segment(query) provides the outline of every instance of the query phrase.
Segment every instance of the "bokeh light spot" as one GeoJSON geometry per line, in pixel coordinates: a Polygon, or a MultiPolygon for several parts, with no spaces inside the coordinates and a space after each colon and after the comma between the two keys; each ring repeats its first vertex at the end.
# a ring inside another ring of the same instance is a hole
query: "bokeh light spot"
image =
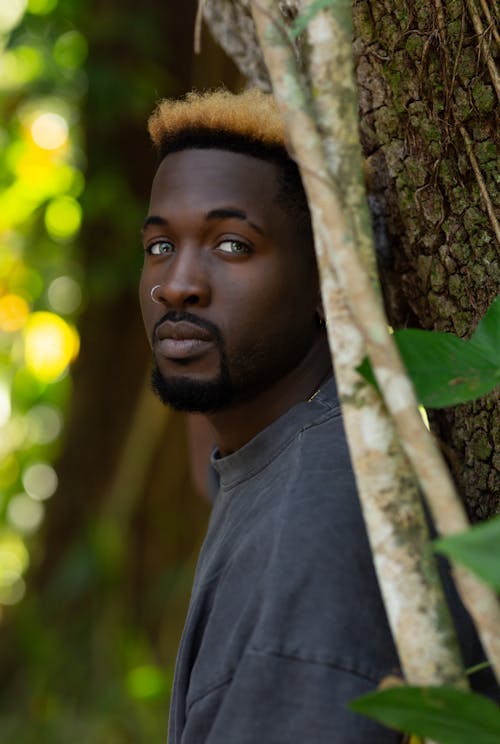
{"type": "Polygon", "coordinates": [[[39,50],[30,46],[22,45],[4,52],[0,57],[0,90],[7,90],[18,87],[31,81],[40,76],[44,68],[43,58],[39,50]]]}
{"type": "Polygon", "coordinates": [[[83,63],[87,55],[88,47],[86,39],[82,34],[75,30],[71,30],[61,35],[57,40],[54,46],[53,53],[54,59],[59,66],[66,69],[76,69],[83,63]]]}
{"type": "MultiPolygon", "coordinates": [[[[11,415],[9,419],[0,429],[0,458],[4,458],[6,455],[14,453],[16,450],[21,449],[25,446],[28,432],[28,428],[26,420],[23,415],[11,415]]],[[[19,473],[19,467],[16,460],[12,464],[12,473],[7,476],[9,481],[10,485],[17,480],[19,473]]],[[[3,471],[0,465],[0,481],[4,487],[6,485],[5,476],[1,475],[3,471]]],[[[7,459],[3,461],[7,467],[9,460],[7,459]]]]}
{"type": "Polygon", "coordinates": [[[76,357],[79,349],[79,338],[76,330],[57,315],[47,312],[37,312],[30,316],[24,328],[25,354],[26,365],[39,379],[45,382],[50,382],[56,380],[76,357]]]}
{"type": "Polygon", "coordinates": [[[16,331],[23,327],[29,315],[29,308],[28,304],[24,298],[15,294],[7,294],[0,298],[0,330],[7,333],[11,333],[16,331]]]}
{"type": "Polygon", "coordinates": [[[127,686],[130,696],[139,700],[145,700],[157,698],[165,693],[167,686],[165,673],[157,667],[150,665],[145,665],[134,668],[128,673],[126,681],[127,686]]]}
{"type": "Polygon", "coordinates": [[[18,479],[20,470],[17,458],[12,453],[6,456],[2,456],[0,463],[0,488],[7,489],[13,485],[18,479]]]}
{"type": "Polygon", "coordinates": [[[31,132],[34,142],[41,148],[47,150],[52,150],[60,148],[67,142],[68,136],[68,126],[66,121],[63,117],[56,113],[50,112],[46,112],[36,117],[31,126],[31,132]]]}
{"type": "Polygon", "coordinates": [[[10,389],[8,385],[4,382],[0,380],[0,427],[4,425],[9,419],[11,414],[11,408],[10,389]]]}
{"type": "Polygon", "coordinates": [[[47,444],[53,441],[60,435],[63,425],[63,419],[60,410],[52,406],[45,404],[39,404],[29,410],[25,417],[28,427],[28,436],[31,442],[37,444],[47,444]]]}
{"type": "Polygon", "coordinates": [[[57,475],[53,467],[46,463],[39,462],[28,466],[24,471],[22,477],[23,486],[28,495],[33,499],[41,501],[45,500],[51,497],[57,489],[58,483],[57,475]]]}
{"type": "Polygon", "coordinates": [[[31,498],[26,494],[22,493],[12,497],[9,503],[7,511],[8,519],[12,527],[26,534],[30,534],[38,528],[42,521],[44,516],[44,507],[42,503],[31,498]]]}
{"type": "Polygon", "coordinates": [[[80,227],[82,215],[81,205],[75,199],[66,196],[55,199],[50,202],[45,213],[45,224],[48,232],[51,237],[56,240],[67,240],[73,237],[78,231],[80,227]]]}
{"type": "Polygon", "coordinates": [[[82,293],[79,284],[72,278],[68,276],[61,276],[54,279],[50,284],[48,290],[48,299],[51,306],[57,313],[70,314],[76,311],[81,303],[82,293]]]}
{"type": "Polygon", "coordinates": [[[28,8],[29,12],[34,14],[41,15],[45,15],[51,12],[58,4],[58,0],[28,0],[28,8]]]}
{"type": "Polygon", "coordinates": [[[0,3],[0,32],[6,33],[13,29],[18,24],[22,18],[26,9],[27,4],[26,0],[2,0],[0,3]]]}
{"type": "Polygon", "coordinates": [[[2,584],[0,581],[0,605],[13,605],[19,602],[24,597],[26,590],[26,585],[22,577],[19,576],[10,583],[2,584]]]}
{"type": "Polygon", "coordinates": [[[13,585],[21,576],[28,566],[29,560],[29,555],[25,545],[21,537],[13,531],[4,529],[0,533],[0,587],[8,587],[13,585]]]}

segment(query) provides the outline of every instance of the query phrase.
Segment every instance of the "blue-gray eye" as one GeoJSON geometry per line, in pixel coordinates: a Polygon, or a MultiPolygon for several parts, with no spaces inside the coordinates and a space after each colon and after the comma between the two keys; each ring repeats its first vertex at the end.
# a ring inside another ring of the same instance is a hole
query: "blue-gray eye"
{"type": "Polygon", "coordinates": [[[244,242],[232,239],[227,239],[220,242],[217,246],[217,250],[230,255],[242,255],[247,254],[251,252],[251,247],[244,242]]]}
{"type": "Polygon", "coordinates": [[[166,254],[174,252],[174,245],[170,241],[164,240],[158,240],[148,245],[146,251],[151,255],[157,256],[166,254]]]}

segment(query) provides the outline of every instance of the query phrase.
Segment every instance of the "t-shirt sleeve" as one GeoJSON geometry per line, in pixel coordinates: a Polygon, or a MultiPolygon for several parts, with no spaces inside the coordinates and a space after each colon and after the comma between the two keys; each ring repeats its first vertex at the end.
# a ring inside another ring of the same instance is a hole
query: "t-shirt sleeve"
{"type": "Polygon", "coordinates": [[[351,712],[347,707],[348,701],[373,689],[373,681],[334,666],[305,660],[247,650],[233,678],[208,691],[199,699],[192,702],[182,738],[182,744],[394,744],[402,741],[402,734],[380,726],[369,719],[351,712]],[[210,729],[205,728],[210,720],[210,729]]]}

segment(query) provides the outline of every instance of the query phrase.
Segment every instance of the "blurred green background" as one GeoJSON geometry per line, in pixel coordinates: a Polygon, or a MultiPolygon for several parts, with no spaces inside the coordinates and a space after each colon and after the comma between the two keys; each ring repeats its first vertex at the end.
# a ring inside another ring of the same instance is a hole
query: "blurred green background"
{"type": "Polygon", "coordinates": [[[138,232],[146,209],[155,160],[144,124],[157,98],[224,83],[235,90],[241,83],[233,65],[205,34],[201,58],[192,53],[196,2],[89,0],[0,0],[0,740],[2,744],[133,743],[165,741],[169,693],[177,644],[184,617],[194,563],[210,509],[191,484],[184,418],[161,407],[147,389],[149,354],[139,314],[136,289],[142,258],[138,232]]]}

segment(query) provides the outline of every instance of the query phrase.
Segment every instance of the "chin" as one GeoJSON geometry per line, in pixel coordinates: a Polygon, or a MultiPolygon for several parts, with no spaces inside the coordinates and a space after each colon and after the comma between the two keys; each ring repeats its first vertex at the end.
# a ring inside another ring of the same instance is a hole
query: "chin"
{"type": "Polygon", "coordinates": [[[182,376],[166,378],[160,371],[156,364],[152,370],[151,385],[153,391],[165,405],[168,405],[174,409],[180,411],[196,413],[208,413],[217,411],[227,407],[233,398],[232,387],[228,375],[223,372],[216,378],[212,380],[201,380],[182,376]]]}

